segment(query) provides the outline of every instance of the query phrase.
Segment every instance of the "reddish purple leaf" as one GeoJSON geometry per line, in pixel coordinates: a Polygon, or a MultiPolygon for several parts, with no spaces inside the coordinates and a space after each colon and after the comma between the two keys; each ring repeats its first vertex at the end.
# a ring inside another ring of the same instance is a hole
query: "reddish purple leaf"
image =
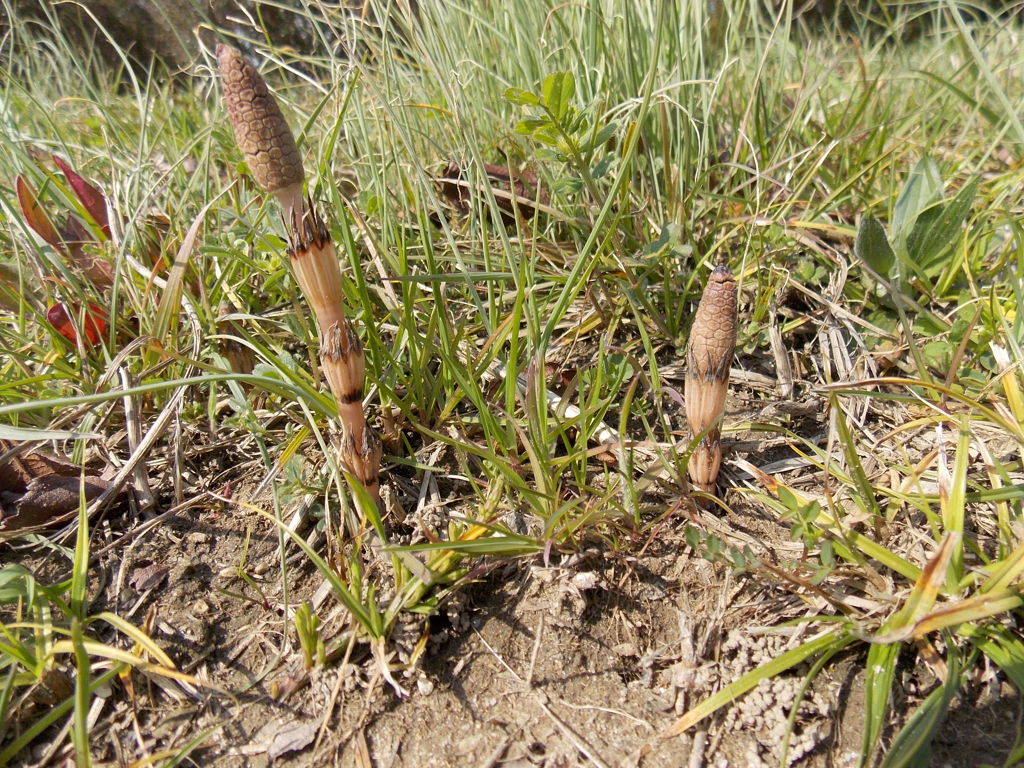
{"type": "Polygon", "coordinates": [[[59,234],[63,242],[72,247],[78,245],[89,242],[97,242],[95,238],[76,217],[68,214],[65,219],[64,223],[59,230],[59,234]]]}
{"type": "MultiPolygon", "coordinates": [[[[78,337],[76,327],[69,316],[67,308],[62,301],[51,306],[47,312],[47,320],[57,331],[74,344],[78,337]]],[[[94,345],[99,341],[106,329],[106,314],[102,308],[94,304],[90,304],[84,316],[83,330],[88,341],[94,345]]],[[[74,308],[78,317],[78,308],[74,308]]]]}
{"type": "Polygon", "coordinates": [[[105,197],[100,189],[91,184],[73,170],[66,161],[56,155],[52,155],[53,160],[61,170],[85,209],[95,222],[99,225],[105,236],[109,239],[111,235],[108,218],[105,197]]]}
{"type": "Polygon", "coordinates": [[[110,263],[100,256],[90,252],[83,246],[97,243],[95,238],[78,219],[69,214],[60,230],[60,235],[67,249],[70,260],[80,268],[86,276],[96,287],[103,288],[113,285],[114,271],[110,263]]]}
{"type": "Polygon", "coordinates": [[[61,239],[38,200],[35,192],[31,186],[20,174],[16,179],[16,189],[20,207],[27,224],[45,241],[57,250],[63,250],[61,239]]]}

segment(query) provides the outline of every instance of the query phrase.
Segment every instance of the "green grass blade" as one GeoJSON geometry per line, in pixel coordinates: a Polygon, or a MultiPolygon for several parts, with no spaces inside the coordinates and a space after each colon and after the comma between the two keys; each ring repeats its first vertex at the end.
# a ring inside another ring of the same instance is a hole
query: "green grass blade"
{"type": "Polygon", "coordinates": [[[737,679],[687,712],[672,726],[662,734],[662,738],[669,738],[681,734],[700,721],[755,687],[763,680],[772,678],[823,651],[834,652],[845,647],[854,641],[854,637],[845,629],[838,629],[827,633],[786,652],[737,679]]]}
{"type": "Polygon", "coordinates": [[[916,710],[894,739],[879,768],[927,768],[931,755],[931,744],[947,713],[950,704],[960,689],[961,667],[959,660],[959,653],[955,645],[949,645],[947,660],[948,665],[946,681],[932,692],[916,710]]]}
{"type": "Polygon", "coordinates": [[[859,766],[867,766],[874,753],[887,720],[889,711],[891,691],[895,673],[895,666],[901,647],[899,643],[871,645],[865,666],[865,697],[864,712],[865,722],[859,766]]]}

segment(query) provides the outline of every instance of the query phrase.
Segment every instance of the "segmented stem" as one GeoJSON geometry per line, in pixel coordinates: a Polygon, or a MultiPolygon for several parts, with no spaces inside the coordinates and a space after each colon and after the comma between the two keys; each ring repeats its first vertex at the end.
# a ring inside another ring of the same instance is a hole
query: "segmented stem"
{"type": "Polygon", "coordinates": [[[289,243],[289,256],[294,275],[314,314],[320,334],[322,368],[337,403],[342,432],[340,458],[343,467],[357,478],[378,501],[381,448],[379,441],[365,420],[362,401],[365,372],[365,359],[359,338],[344,312],[342,279],[336,251],[327,227],[310,200],[302,197],[304,170],[294,137],[276,102],[259,73],[232,47],[222,44],[217,47],[217,58],[225,99],[237,142],[258,185],[265,191],[275,195],[284,211],[289,243]]]}
{"type": "Polygon", "coordinates": [[[720,420],[723,414],[728,390],[729,372],[735,350],[737,326],[736,287],[734,276],[723,262],[712,272],[699,304],[688,342],[685,393],[686,415],[693,436],[706,433],[690,458],[688,471],[691,479],[698,488],[709,493],[714,493],[722,459],[720,440],[720,420]]]}

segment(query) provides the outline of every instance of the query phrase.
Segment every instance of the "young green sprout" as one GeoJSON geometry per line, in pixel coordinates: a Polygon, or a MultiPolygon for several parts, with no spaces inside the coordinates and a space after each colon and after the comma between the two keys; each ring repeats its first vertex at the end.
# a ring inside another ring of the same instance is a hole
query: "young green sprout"
{"type": "Polygon", "coordinates": [[[220,43],[216,52],[223,91],[236,139],[257,184],[266,192],[275,195],[283,210],[289,239],[289,255],[293,273],[315,316],[320,334],[322,367],[337,403],[342,430],[341,457],[342,466],[357,478],[375,499],[379,499],[378,473],[381,451],[379,440],[366,423],[362,405],[365,364],[361,343],[344,311],[342,279],[336,252],[327,227],[310,200],[303,197],[304,168],[291,130],[261,75],[232,47],[220,43]]]}
{"type": "Polygon", "coordinates": [[[725,263],[720,263],[712,273],[700,301],[688,341],[685,393],[686,415],[693,436],[704,434],[689,460],[688,470],[691,481],[699,490],[714,494],[722,459],[720,440],[720,423],[724,410],[728,389],[729,373],[735,349],[737,326],[736,287],[734,277],[725,263]]]}

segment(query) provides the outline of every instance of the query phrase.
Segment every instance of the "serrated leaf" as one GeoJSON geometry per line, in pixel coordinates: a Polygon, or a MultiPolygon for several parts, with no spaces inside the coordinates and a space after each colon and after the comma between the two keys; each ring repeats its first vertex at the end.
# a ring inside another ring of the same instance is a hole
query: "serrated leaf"
{"type": "Polygon", "coordinates": [[[943,204],[937,204],[920,213],[908,237],[906,245],[908,256],[930,276],[929,269],[934,268],[936,259],[959,241],[963,222],[974,200],[979,182],[979,178],[974,178],[964,186],[953,199],[943,204]]]}
{"type": "Polygon", "coordinates": [[[892,267],[895,262],[895,254],[889,242],[881,223],[873,216],[863,218],[858,229],[854,247],[855,255],[881,278],[888,279],[892,267]]]}
{"type": "Polygon", "coordinates": [[[938,167],[934,160],[929,157],[923,157],[910,173],[895,205],[891,225],[892,235],[896,243],[904,244],[918,217],[922,211],[940,198],[942,191],[942,181],[938,167]]]}
{"type": "Polygon", "coordinates": [[[505,90],[504,98],[511,103],[528,106],[539,106],[541,100],[537,95],[530,91],[510,87],[505,90]]]}
{"type": "Polygon", "coordinates": [[[542,103],[553,116],[557,120],[561,121],[567,114],[573,97],[575,93],[575,78],[570,72],[557,72],[546,76],[542,86],[542,103]]]}

